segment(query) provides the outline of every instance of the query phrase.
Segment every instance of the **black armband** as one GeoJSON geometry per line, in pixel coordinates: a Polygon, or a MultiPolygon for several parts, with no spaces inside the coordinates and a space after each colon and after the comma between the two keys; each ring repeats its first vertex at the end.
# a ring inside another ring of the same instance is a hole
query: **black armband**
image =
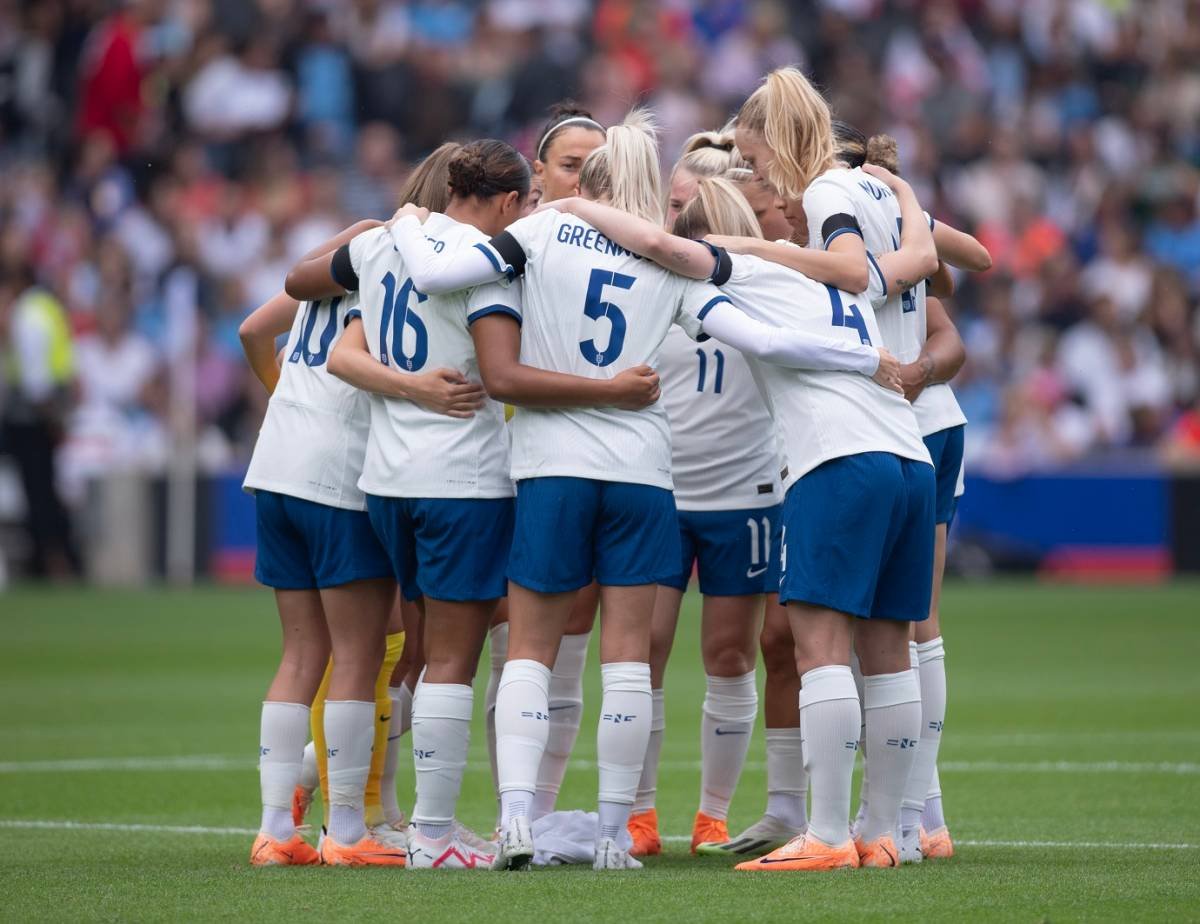
{"type": "Polygon", "coordinates": [[[522,247],[513,235],[506,231],[490,239],[490,245],[501,257],[505,261],[512,278],[523,277],[526,267],[527,257],[522,247]]]}
{"type": "Polygon", "coordinates": [[[859,222],[854,216],[844,213],[839,213],[829,217],[822,225],[821,232],[823,245],[826,249],[830,242],[839,235],[847,232],[856,234],[861,238],[863,236],[859,222]]]}
{"type": "Polygon", "coordinates": [[[698,241],[707,248],[713,256],[715,261],[714,269],[707,281],[717,286],[724,285],[730,278],[732,271],[732,262],[729,252],[724,248],[718,247],[705,240],[698,241]]]}
{"type": "Polygon", "coordinates": [[[330,268],[333,281],[348,292],[358,291],[359,286],[359,279],[353,268],[350,257],[348,243],[338,248],[333,255],[330,268]]]}

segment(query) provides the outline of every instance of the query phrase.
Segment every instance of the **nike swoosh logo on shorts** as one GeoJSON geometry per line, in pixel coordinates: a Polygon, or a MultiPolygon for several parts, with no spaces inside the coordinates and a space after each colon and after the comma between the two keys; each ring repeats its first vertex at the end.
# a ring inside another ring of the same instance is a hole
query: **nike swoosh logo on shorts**
{"type": "Polygon", "coordinates": [[[764,574],[767,569],[765,566],[757,570],[753,569],[748,569],[746,575],[747,573],[747,578],[753,578],[764,574]]]}

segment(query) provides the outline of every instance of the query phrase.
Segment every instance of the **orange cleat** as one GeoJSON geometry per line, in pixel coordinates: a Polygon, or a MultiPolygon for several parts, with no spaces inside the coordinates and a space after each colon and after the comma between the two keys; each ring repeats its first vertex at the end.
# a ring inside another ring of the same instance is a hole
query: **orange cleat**
{"type": "Polygon", "coordinates": [[[317,851],[297,833],[287,841],[282,841],[266,833],[259,833],[253,845],[250,859],[251,865],[257,867],[299,865],[314,865],[320,863],[320,857],[317,851]]]}
{"type": "Polygon", "coordinates": [[[651,809],[646,811],[632,814],[627,823],[627,828],[632,838],[632,846],[628,853],[632,856],[643,856],[660,855],[662,851],[662,842],[658,828],[658,822],[656,809],[651,809]]]}
{"type": "Polygon", "coordinates": [[[297,828],[303,825],[305,818],[313,800],[313,793],[302,786],[297,785],[293,793],[291,810],[293,823],[297,828]]]}
{"type": "Polygon", "coordinates": [[[828,871],[860,867],[859,855],[850,839],[838,846],[832,846],[824,843],[811,834],[806,833],[796,837],[770,854],[738,864],[735,869],[741,871],[828,871]]]}
{"type": "Polygon", "coordinates": [[[691,843],[691,853],[696,854],[698,845],[709,842],[725,843],[730,839],[726,820],[712,817],[698,811],[694,819],[691,843]]]}
{"type": "Polygon", "coordinates": [[[899,852],[892,837],[886,834],[869,842],[864,842],[861,838],[855,840],[854,845],[860,860],[860,865],[864,868],[891,868],[899,866],[899,852]]]}
{"type": "Polygon", "coordinates": [[[370,866],[381,866],[404,867],[406,863],[406,851],[402,849],[382,843],[368,835],[352,845],[342,845],[326,834],[321,842],[320,855],[321,861],[324,865],[357,867],[370,866]]]}
{"type": "Polygon", "coordinates": [[[944,825],[931,832],[926,832],[924,828],[920,828],[920,848],[925,859],[948,859],[954,856],[954,847],[948,828],[944,825]]]}

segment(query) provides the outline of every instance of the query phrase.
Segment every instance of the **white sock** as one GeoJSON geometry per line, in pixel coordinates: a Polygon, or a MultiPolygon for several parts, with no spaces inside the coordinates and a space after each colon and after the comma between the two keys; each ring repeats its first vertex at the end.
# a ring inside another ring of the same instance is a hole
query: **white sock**
{"type": "Polygon", "coordinates": [[[807,802],[808,779],[804,766],[801,728],[766,728],[766,768],[768,796],[766,814],[772,816],[795,830],[799,830],[807,824],[807,802]]]}
{"type": "Polygon", "coordinates": [[[866,817],[857,835],[868,842],[885,835],[896,837],[901,804],[920,740],[920,688],[916,673],[910,669],[896,673],[865,676],[863,711],[866,715],[866,745],[869,759],[865,773],[870,779],[871,798],[866,817]]]}
{"type": "Polygon", "coordinates": [[[315,742],[310,740],[305,746],[302,759],[301,775],[298,784],[311,796],[319,785],[319,772],[316,761],[315,742]]]}
{"type": "Polygon", "coordinates": [[[717,819],[725,819],[744,764],[757,712],[758,701],[755,683],[755,672],[729,678],[706,675],[706,693],[702,708],[701,746],[702,758],[700,812],[717,819]]]}
{"type": "Polygon", "coordinates": [[[389,697],[391,701],[392,710],[384,764],[381,777],[381,802],[386,822],[397,825],[404,819],[397,800],[396,778],[400,759],[400,754],[403,735],[411,728],[413,692],[404,684],[397,687],[389,687],[389,697]]]}
{"type": "Polygon", "coordinates": [[[655,808],[657,779],[665,728],[665,697],[663,688],[651,690],[652,704],[650,734],[642,769],[632,809],[633,814],[649,811],[655,808]]]}
{"type": "Polygon", "coordinates": [[[438,684],[421,682],[416,690],[413,707],[413,748],[416,777],[416,801],[413,814],[413,820],[421,834],[430,838],[441,838],[452,826],[468,755],[473,699],[473,687],[463,684],[438,684]]]}
{"type": "Polygon", "coordinates": [[[920,825],[928,792],[935,772],[946,708],[946,689],[943,640],[939,637],[914,647],[918,657],[918,669],[922,710],[920,743],[905,790],[901,813],[901,829],[910,829],[920,825]]]}
{"type": "Polygon", "coordinates": [[[850,668],[842,665],[828,665],[808,671],[801,677],[800,712],[805,767],[809,776],[812,808],[808,831],[825,843],[834,846],[843,844],[849,837],[848,823],[851,783],[861,721],[859,700],[850,668]]]}
{"type": "MultiPolygon", "coordinates": [[[[860,781],[859,800],[857,810],[851,827],[852,833],[856,833],[864,822],[868,808],[869,787],[866,771],[865,730],[865,715],[860,728],[858,749],[863,761],[863,771],[860,781]]],[[[864,680],[861,670],[861,666],[856,653],[852,650],[850,658],[850,665],[860,703],[864,700],[864,680]]]]}
{"type": "Polygon", "coordinates": [[[507,825],[515,815],[529,815],[536,786],[537,773],[548,735],[548,695],[550,669],[534,660],[520,659],[505,663],[498,687],[495,712],[498,780],[502,812],[502,824],[507,825]]]}
{"type": "Polygon", "coordinates": [[[553,811],[580,726],[582,714],[582,677],[586,662],[590,634],[563,635],[551,674],[548,697],[549,729],[546,748],[539,769],[532,813],[534,820],[553,811]]]}
{"type": "Polygon", "coordinates": [[[635,798],[649,740],[653,706],[652,701],[649,664],[644,662],[616,662],[601,665],[603,694],[600,721],[597,734],[597,759],[599,783],[599,800],[602,811],[601,836],[615,838],[626,823],[635,798]]]}
{"type": "Polygon", "coordinates": [[[334,840],[344,845],[353,845],[366,835],[363,813],[364,793],[369,773],[375,721],[375,703],[371,701],[326,701],[324,724],[328,759],[327,770],[330,803],[329,834],[334,840]]]}
{"type": "Polygon", "coordinates": [[[293,792],[300,781],[304,748],[308,739],[309,707],[302,704],[266,701],[262,705],[260,727],[260,784],[262,807],[261,831],[281,840],[287,841],[296,833],[291,812],[293,792]]]}
{"type": "Polygon", "coordinates": [[[939,774],[935,766],[930,790],[927,794],[921,822],[926,831],[933,831],[945,825],[945,821],[943,813],[939,774]]]}

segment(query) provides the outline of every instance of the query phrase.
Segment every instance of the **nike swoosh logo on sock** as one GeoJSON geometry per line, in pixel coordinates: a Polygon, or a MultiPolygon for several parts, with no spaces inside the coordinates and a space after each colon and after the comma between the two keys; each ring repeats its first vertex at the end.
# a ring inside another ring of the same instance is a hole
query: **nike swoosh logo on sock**
{"type": "Polygon", "coordinates": [[[749,733],[747,731],[735,730],[724,730],[719,727],[715,729],[715,733],[719,736],[724,735],[744,735],[749,733]]]}

